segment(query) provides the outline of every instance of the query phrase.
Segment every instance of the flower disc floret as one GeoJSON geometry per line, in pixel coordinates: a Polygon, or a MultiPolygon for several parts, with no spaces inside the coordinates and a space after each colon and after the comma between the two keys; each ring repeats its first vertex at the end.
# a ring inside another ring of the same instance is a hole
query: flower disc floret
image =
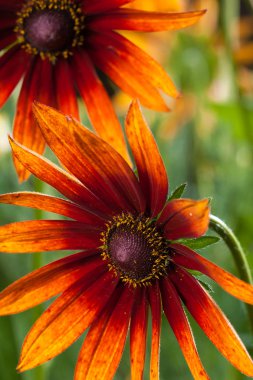
{"type": "Polygon", "coordinates": [[[67,0],[49,0],[45,1],[39,0],[27,0],[18,15],[15,31],[22,46],[28,53],[35,55],[39,54],[43,58],[49,58],[53,63],[59,55],[65,58],[72,54],[72,49],[83,44],[83,36],[82,31],[84,28],[84,16],[78,2],[67,0]]]}
{"type": "Polygon", "coordinates": [[[158,229],[154,221],[150,218],[142,216],[135,217],[130,214],[121,213],[123,214],[114,217],[107,225],[107,230],[102,233],[103,251],[102,255],[103,259],[108,261],[109,268],[114,271],[116,275],[120,277],[123,282],[128,283],[134,287],[138,285],[142,285],[146,286],[151,284],[153,279],[157,279],[167,274],[167,269],[169,261],[169,252],[166,241],[158,229]]]}

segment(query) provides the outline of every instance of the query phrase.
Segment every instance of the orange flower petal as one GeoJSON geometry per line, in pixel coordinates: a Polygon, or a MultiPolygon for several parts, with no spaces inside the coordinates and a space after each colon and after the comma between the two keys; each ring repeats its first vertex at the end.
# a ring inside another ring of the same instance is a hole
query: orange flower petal
{"type": "Polygon", "coordinates": [[[27,221],[11,223],[0,227],[0,251],[7,253],[27,253],[45,251],[49,251],[69,249],[85,249],[92,248],[96,249],[99,245],[99,241],[100,231],[94,227],[91,226],[84,223],[66,220],[38,220],[34,221],[27,221]]]}
{"type": "Polygon", "coordinates": [[[174,199],[176,200],[169,201],[162,212],[158,220],[158,224],[163,225],[163,231],[165,235],[168,239],[192,238],[196,238],[201,236],[206,233],[209,223],[209,200],[207,199],[196,201],[189,199],[174,199]]]}
{"type": "Polygon", "coordinates": [[[149,294],[149,301],[151,309],[152,317],[152,335],[151,348],[150,369],[150,380],[159,380],[159,366],[160,346],[160,342],[161,320],[161,300],[159,286],[157,280],[154,285],[148,288],[149,294]]]}
{"type": "Polygon", "coordinates": [[[92,0],[94,1],[86,0],[82,0],[82,4],[83,12],[88,14],[97,13],[103,13],[106,11],[114,9],[131,2],[135,0],[92,0]]]}
{"type": "Polygon", "coordinates": [[[195,278],[194,278],[184,270],[178,267],[175,271],[170,274],[170,276],[175,284],[183,299],[186,306],[201,328],[216,347],[225,357],[229,361],[241,372],[248,376],[253,376],[253,362],[243,344],[230,323],[214,301],[209,295],[201,286],[195,278]]]}
{"type": "Polygon", "coordinates": [[[152,217],[153,216],[157,215],[161,210],[165,203],[168,191],[168,182],[165,168],[154,138],[144,119],[139,106],[135,100],[131,105],[126,118],[126,131],[137,167],[140,183],[143,193],[147,198],[147,204],[151,206],[149,211],[152,217]]]}
{"type": "Polygon", "coordinates": [[[4,54],[0,58],[0,107],[2,107],[5,102],[8,98],[20,80],[26,69],[29,61],[29,57],[19,46],[15,46],[10,49],[4,54]]]}
{"type": "Polygon", "coordinates": [[[185,358],[192,374],[195,380],[206,380],[210,379],[205,370],[202,364],[198,354],[193,335],[186,316],[182,306],[178,295],[174,287],[168,279],[164,279],[161,283],[161,289],[162,301],[164,312],[173,331],[176,337],[185,358]]]}
{"type": "Polygon", "coordinates": [[[179,94],[174,84],[162,66],[141,49],[126,38],[117,33],[107,31],[104,33],[97,33],[93,32],[89,37],[90,49],[92,55],[92,46],[98,46],[100,50],[107,54],[118,56],[120,60],[134,70],[134,76],[136,75],[146,81],[152,86],[163,91],[171,97],[177,98],[179,94]]]}
{"type": "Polygon", "coordinates": [[[51,196],[46,195],[32,192],[19,192],[17,193],[12,193],[0,195],[0,203],[12,204],[15,205],[34,208],[51,212],[68,217],[81,222],[87,223],[91,225],[98,226],[104,226],[106,220],[99,217],[95,214],[88,211],[84,209],[80,206],[67,200],[62,199],[51,196]]]}
{"type": "Polygon", "coordinates": [[[146,288],[138,288],[136,291],[135,301],[133,306],[131,322],[130,333],[130,345],[131,367],[131,380],[137,380],[142,379],[143,375],[145,359],[146,347],[147,326],[148,322],[148,306],[146,292],[146,288]]]}
{"type": "Polygon", "coordinates": [[[98,273],[99,267],[104,264],[100,257],[89,257],[94,254],[94,250],[71,255],[47,265],[27,275],[16,281],[6,288],[0,293],[0,315],[6,315],[18,313],[33,307],[66,290],[70,286],[81,278],[88,274],[94,276],[98,273]]]}
{"type": "Polygon", "coordinates": [[[98,77],[92,64],[89,57],[84,50],[80,50],[79,53],[74,55],[73,60],[72,71],[80,93],[85,102],[92,125],[100,137],[110,144],[115,150],[119,152],[128,163],[131,163],[129,157],[121,126],[118,120],[109,97],[102,83],[98,77]]]}
{"type": "MultiPolygon", "coordinates": [[[[93,379],[108,380],[113,379],[116,370],[120,361],[124,347],[128,329],[133,298],[133,292],[127,287],[122,287],[123,291],[117,303],[113,308],[108,306],[103,313],[92,325],[86,337],[79,356],[76,368],[74,380],[95,380],[93,379]]],[[[116,296],[114,293],[113,298],[116,296]]]]}
{"type": "Polygon", "coordinates": [[[92,58],[94,63],[101,71],[105,73],[126,93],[133,98],[138,98],[143,105],[149,108],[161,111],[170,111],[156,87],[152,86],[143,73],[139,73],[134,65],[129,65],[127,61],[120,56],[111,46],[105,45],[103,50],[100,46],[95,50],[90,50],[90,55],[92,58]]]}
{"type": "Polygon", "coordinates": [[[170,30],[178,30],[195,24],[206,12],[206,10],[187,12],[170,13],[168,12],[153,12],[130,9],[118,9],[103,15],[93,16],[90,21],[91,27],[97,30],[130,30],[146,32],[152,32],[170,30]]]}
{"type": "Polygon", "coordinates": [[[239,279],[223,269],[198,254],[187,247],[183,246],[179,244],[172,244],[171,248],[175,249],[175,254],[173,257],[173,261],[178,264],[186,267],[186,268],[199,271],[213,279],[217,283],[226,291],[235,297],[249,304],[253,304],[253,286],[239,279]]]}
{"type": "Polygon", "coordinates": [[[34,325],[28,334],[24,342],[18,367],[17,368],[20,372],[30,369],[47,361],[64,351],[68,347],[88,328],[109,300],[117,283],[112,274],[107,271],[103,276],[98,279],[88,275],[87,278],[82,279],[77,283],[68,288],[41,316],[34,325]]]}
{"type": "MultiPolygon", "coordinates": [[[[42,155],[45,147],[45,143],[40,130],[34,120],[32,112],[32,102],[36,99],[43,99],[48,104],[54,104],[54,90],[52,86],[52,64],[47,60],[44,61],[36,57],[33,61],[25,76],[18,100],[17,108],[14,123],[13,137],[20,143],[42,155]]],[[[22,182],[28,178],[30,174],[16,157],[14,161],[19,180],[22,182]]]]}
{"type": "Polygon", "coordinates": [[[34,113],[44,135],[46,140],[51,148],[64,165],[86,186],[101,199],[105,199],[112,209],[122,210],[122,209],[143,211],[143,201],[138,182],[136,177],[131,169],[125,161],[111,146],[74,120],[53,109],[43,105],[37,104],[34,109],[34,113]],[[57,122],[57,128],[54,127],[57,122]]]}
{"type": "Polygon", "coordinates": [[[52,186],[66,197],[73,201],[83,205],[84,209],[90,210],[96,213],[100,212],[104,213],[111,212],[109,208],[89,190],[82,185],[77,179],[45,158],[28,149],[9,138],[12,149],[14,154],[27,169],[42,181],[47,183],[52,186]]]}
{"type": "Polygon", "coordinates": [[[55,69],[56,87],[57,101],[58,107],[61,111],[78,119],[79,119],[79,113],[78,108],[77,97],[76,92],[74,87],[74,83],[70,66],[69,67],[69,62],[65,59],[58,58],[57,63],[55,69]]]}

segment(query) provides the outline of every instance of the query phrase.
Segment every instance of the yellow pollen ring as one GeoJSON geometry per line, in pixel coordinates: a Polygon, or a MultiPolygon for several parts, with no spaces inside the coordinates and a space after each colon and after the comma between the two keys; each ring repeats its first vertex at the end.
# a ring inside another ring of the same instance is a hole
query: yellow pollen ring
{"type": "Polygon", "coordinates": [[[82,46],[84,41],[83,35],[84,25],[84,21],[85,17],[81,8],[78,1],[64,0],[27,0],[24,4],[21,10],[17,14],[16,25],[14,29],[18,37],[18,41],[23,49],[28,53],[33,55],[37,55],[39,54],[42,59],[48,59],[54,64],[57,58],[57,57],[61,56],[67,58],[73,54],[73,50],[75,47],[82,46]],[[37,11],[48,11],[54,10],[61,11],[67,11],[69,15],[73,22],[73,37],[72,41],[70,45],[67,49],[52,51],[41,51],[37,48],[31,45],[31,44],[26,38],[26,34],[25,25],[26,21],[31,15],[37,11]]]}

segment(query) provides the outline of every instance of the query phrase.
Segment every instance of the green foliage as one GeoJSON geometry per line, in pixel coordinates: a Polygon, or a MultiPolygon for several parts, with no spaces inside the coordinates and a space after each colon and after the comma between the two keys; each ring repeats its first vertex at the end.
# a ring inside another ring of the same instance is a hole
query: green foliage
{"type": "Polygon", "coordinates": [[[197,249],[202,249],[207,247],[216,243],[220,240],[220,238],[215,236],[204,236],[199,238],[193,239],[181,239],[177,241],[186,246],[194,250],[197,249]]]}
{"type": "Polygon", "coordinates": [[[171,195],[168,199],[168,201],[172,201],[170,200],[181,198],[181,197],[183,194],[187,185],[185,182],[184,184],[183,184],[179,186],[173,191],[171,195]]]}

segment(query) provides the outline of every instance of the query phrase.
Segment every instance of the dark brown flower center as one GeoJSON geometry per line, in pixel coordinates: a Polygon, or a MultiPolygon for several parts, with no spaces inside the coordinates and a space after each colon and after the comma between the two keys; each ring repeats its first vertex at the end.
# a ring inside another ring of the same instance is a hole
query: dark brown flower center
{"type": "Polygon", "coordinates": [[[102,234],[103,247],[103,251],[102,255],[104,259],[108,261],[109,268],[114,270],[117,275],[125,282],[127,282],[134,286],[141,285],[149,285],[153,279],[158,278],[166,274],[169,259],[167,245],[166,241],[157,229],[156,225],[149,218],[141,217],[135,218],[131,215],[127,214],[123,214],[114,218],[108,225],[107,231],[102,234]]]}
{"type": "Polygon", "coordinates": [[[66,49],[70,46],[73,39],[74,33],[73,27],[74,23],[68,12],[69,11],[48,10],[43,11],[37,11],[31,14],[26,20],[24,24],[25,30],[25,37],[28,42],[35,48],[42,52],[53,52],[66,49]]]}
{"type": "Polygon", "coordinates": [[[78,1],[64,0],[27,0],[19,13],[15,30],[22,46],[28,53],[35,54],[40,54],[41,58],[48,58],[54,62],[59,55],[66,58],[71,54],[74,47],[82,45],[83,41],[84,16],[78,1]]]}

